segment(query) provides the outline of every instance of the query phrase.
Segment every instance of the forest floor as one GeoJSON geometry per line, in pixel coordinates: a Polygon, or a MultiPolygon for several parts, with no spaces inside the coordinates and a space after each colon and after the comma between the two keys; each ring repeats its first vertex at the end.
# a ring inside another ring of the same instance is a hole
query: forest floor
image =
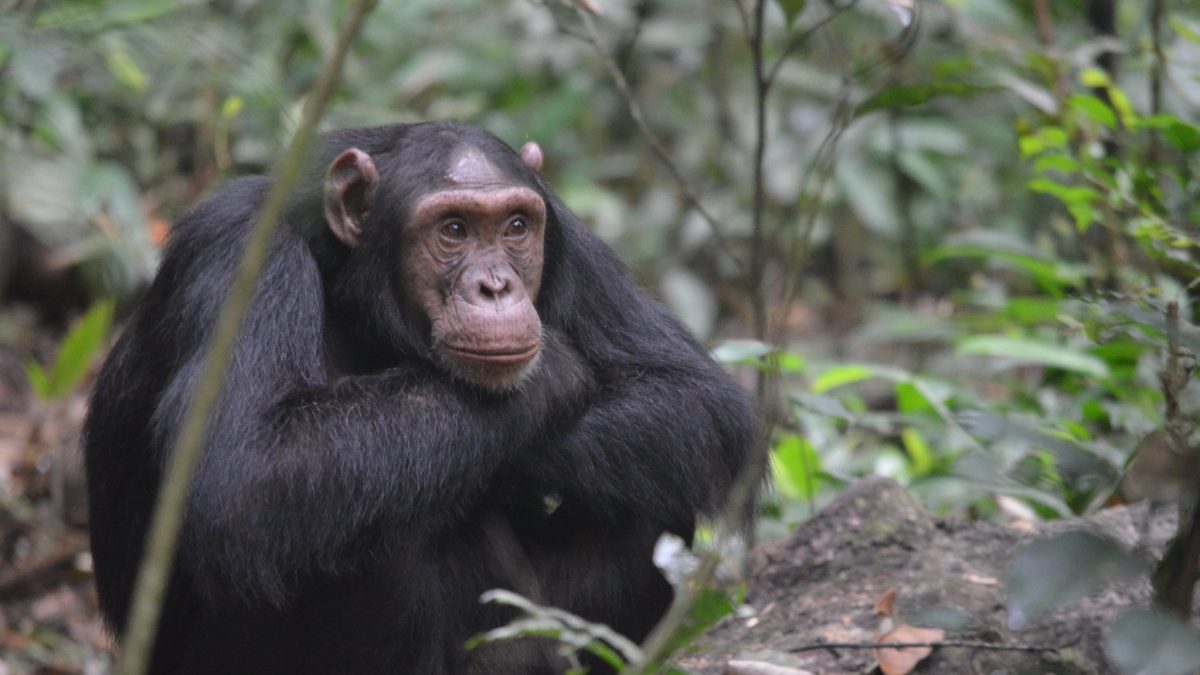
{"type": "MultiPolygon", "coordinates": [[[[703,639],[700,648],[681,662],[686,671],[716,675],[724,672],[877,673],[875,654],[868,648],[823,648],[825,643],[874,643],[882,631],[875,603],[893,588],[901,618],[914,626],[947,627],[947,638],[976,646],[938,649],[913,672],[941,674],[1005,672],[1108,673],[1102,650],[1103,632],[1122,608],[1143,603],[1150,597],[1148,584],[1129,584],[1083,600],[1017,632],[1008,630],[1003,592],[1005,570],[1021,546],[1044,534],[1082,528],[1112,537],[1132,549],[1156,552],[1174,529],[1171,521],[1142,507],[1109,509],[1087,519],[1005,525],[934,518],[924,511],[901,486],[884,479],[868,479],[857,484],[788,536],[761,544],[750,557],[747,607],[703,639]],[[729,670],[730,661],[750,663],[748,671],[729,670]],[[792,670],[762,670],[768,664],[792,670]]],[[[84,392],[53,402],[39,401],[29,389],[23,364],[27,354],[49,351],[55,339],[27,326],[22,338],[0,348],[0,675],[102,674],[111,670],[111,640],[99,618],[86,535],[86,505],[77,436],[87,407],[84,392]]]]}
{"type": "MultiPolygon", "coordinates": [[[[1106,509],[1088,518],[1008,525],[932,517],[899,485],[882,477],[861,480],[785,538],[766,542],[755,549],[749,563],[747,609],[702,639],[702,649],[682,662],[688,672],[716,675],[722,673],[878,673],[876,655],[869,647],[825,646],[875,644],[889,626],[875,608],[889,590],[895,591],[897,615],[910,626],[945,630],[945,639],[964,646],[939,648],[910,672],[937,675],[972,673],[1053,673],[1063,675],[1113,673],[1103,654],[1103,635],[1123,609],[1147,604],[1152,592],[1146,579],[1110,587],[1030,623],[1019,631],[1011,630],[1004,594],[1006,571],[1022,547],[1040,537],[1071,531],[1084,531],[1113,539],[1128,549],[1151,555],[1158,553],[1176,528],[1172,509],[1153,510],[1144,505],[1106,509]],[[731,661],[746,664],[744,670],[726,669],[731,661]]],[[[902,642],[944,641],[908,638],[902,642]]]]}
{"type": "Polygon", "coordinates": [[[84,393],[76,393],[59,402],[39,402],[28,387],[24,366],[25,359],[54,343],[54,337],[18,318],[20,339],[11,341],[21,347],[0,346],[0,675],[100,675],[111,671],[111,642],[99,616],[88,551],[85,498],[77,439],[87,403],[84,393]]]}

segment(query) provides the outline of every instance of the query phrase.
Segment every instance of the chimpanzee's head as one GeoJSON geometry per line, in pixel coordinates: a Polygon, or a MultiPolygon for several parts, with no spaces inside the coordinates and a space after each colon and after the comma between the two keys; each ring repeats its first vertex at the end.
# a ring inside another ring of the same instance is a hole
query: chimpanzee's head
{"type": "Polygon", "coordinates": [[[327,167],[324,183],[324,214],[330,232],[349,249],[387,245],[397,251],[402,304],[420,313],[426,321],[435,359],[452,374],[483,389],[499,392],[516,387],[534,366],[542,348],[542,326],[535,304],[542,281],[548,208],[534,178],[542,163],[542,152],[535,143],[527,143],[518,154],[493,137],[470,127],[441,125],[410,136],[387,152],[373,155],[356,146],[343,150],[327,167]],[[374,210],[382,203],[405,206],[382,210],[400,222],[381,223],[374,210]],[[397,236],[371,239],[371,227],[400,228],[397,236]]]}

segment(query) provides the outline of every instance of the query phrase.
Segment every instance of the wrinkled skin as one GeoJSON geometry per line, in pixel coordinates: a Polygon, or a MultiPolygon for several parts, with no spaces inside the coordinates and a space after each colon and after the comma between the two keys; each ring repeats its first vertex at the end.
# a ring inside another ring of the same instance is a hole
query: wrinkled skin
{"type": "MultiPolygon", "coordinates": [[[[446,369],[462,379],[487,390],[503,391],[519,384],[534,366],[542,348],[541,324],[534,305],[541,281],[546,208],[539,193],[506,179],[481,152],[468,148],[452,159],[441,190],[429,193],[416,202],[404,235],[404,254],[400,266],[414,300],[431,322],[433,347],[446,369]]],[[[331,231],[350,247],[359,245],[362,221],[369,214],[377,189],[378,173],[370,156],[354,147],[333,161],[326,178],[326,215],[331,231]]],[[[532,168],[541,167],[541,150],[529,143],[522,149],[522,160],[532,168]]]]}

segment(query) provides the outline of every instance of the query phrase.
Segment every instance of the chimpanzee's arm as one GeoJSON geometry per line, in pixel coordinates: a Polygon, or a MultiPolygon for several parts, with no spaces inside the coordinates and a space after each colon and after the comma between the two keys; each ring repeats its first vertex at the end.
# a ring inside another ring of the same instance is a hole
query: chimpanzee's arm
{"type": "MultiPolygon", "coordinates": [[[[388,527],[416,538],[460,519],[497,467],[536,434],[551,410],[574,398],[582,382],[562,375],[581,374],[573,352],[554,339],[547,340],[539,369],[523,393],[505,397],[473,393],[425,364],[415,363],[376,374],[330,379],[324,369],[322,291],[315,263],[302,240],[287,234],[280,239],[263,273],[255,302],[239,340],[192,489],[181,540],[180,562],[204,590],[280,602],[292,582],[313,570],[336,571],[354,564],[349,551],[372,526],[388,527]]],[[[193,335],[192,349],[159,398],[153,418],[157,451],[171,448],[198,378],[205,335],[216,316],[220,278],[233,274],[227,262],[213,263],[213,269],[184,271],[174,278],[182,284],[171,299],[193,335]]],[[[187,258],[193,266],[207,251],[189,248],[187,228],[164,264],[165,280],[187,258]]]]}
{"type": "Polygon", "coordinates": [[[717,365],[674,317],[635,288],[615,255],[570,219],[565,228],[562,263],[571,272],[556,289],[556,320],[565,326],[596,375],[599,391],[595,401],[529,469],[541,479],[576,492],[586,508],[601,516],[647,518],[688,537],[697,514],[716,514],[756,439],[757,417],[748,395],[717,365]]]}

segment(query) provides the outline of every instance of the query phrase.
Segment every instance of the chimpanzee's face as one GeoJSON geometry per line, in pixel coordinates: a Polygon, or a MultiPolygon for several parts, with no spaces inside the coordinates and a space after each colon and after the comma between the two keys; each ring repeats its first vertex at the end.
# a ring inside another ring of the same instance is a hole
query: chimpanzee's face
{"type": "Polygon", "coordinates": [[[487,389],[503,391],[519,384],[535,362],[542,345],[540,320],[534,305],[541,283],[546,215],[545,201],[535,190],[504,177],[482,153],[470,148],[452,160],[442,188],[417,199],[403,239],[405,286],[431,322],[433,346],[443,364],[462,379],[487,389]]]}
{"type": "MultiPolygon", "coordinates": [[[[435,183],[435,189],[417,197],[402,228],[400,248],[403,287],[410,296],[407,300],[425,314],[431,327],[431,342],[437,359],[452,374],[483,389],[501,392],[517,387],[534,366],[542,348],[542,325],[534,304],[541,284],[547,207],[539,192],[499,171],[487,155],[475,148],[465,146],[452,156],[444,176],[435,183]]],[[[334,160],[327,173],[325,191],[326,218],[333,233],[350,247],[359,245],[362,225],[373,201],[379,179],[372,158],[358,149],[349,149],[334,160]]],[[[522,160],[535,171],[541,166],[541,151],[532,143],[521,150],[522,160]]]]}

